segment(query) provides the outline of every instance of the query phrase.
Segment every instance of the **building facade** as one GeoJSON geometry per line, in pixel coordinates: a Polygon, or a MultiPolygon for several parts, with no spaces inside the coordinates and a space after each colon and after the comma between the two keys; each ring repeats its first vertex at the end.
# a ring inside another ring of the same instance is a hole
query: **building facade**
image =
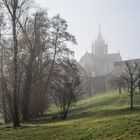
{"type": "Polygon", "coordinates": [[[87,73],[88,76],[91,77],[105,76],[110,73],[114,70],[114,63],[118,61],[122,61],[122,60],[121,56],[119,52],[117,53],[108,53],[108,46],[104,39],[103,40],[101,32],[100,27],[98,33],[97,38],[93,44],[92,45],[91,49],[91,53],[86,52],[84,56],[81,58],[79,62],[82,67],[84,68],[87,73]]]}

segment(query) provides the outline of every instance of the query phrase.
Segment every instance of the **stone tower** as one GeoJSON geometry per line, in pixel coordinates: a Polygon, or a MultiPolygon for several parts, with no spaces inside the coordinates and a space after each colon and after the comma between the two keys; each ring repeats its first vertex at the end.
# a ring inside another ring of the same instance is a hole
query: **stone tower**
{"type": "Polygon", "coordinates": [[[103,56],[108,54],[108,45],[107,45],[102,37],[100,26],[99,27],[97,38],[95,41],[95,43],[92,43],[92,54],[100,56],[103,56]]]}

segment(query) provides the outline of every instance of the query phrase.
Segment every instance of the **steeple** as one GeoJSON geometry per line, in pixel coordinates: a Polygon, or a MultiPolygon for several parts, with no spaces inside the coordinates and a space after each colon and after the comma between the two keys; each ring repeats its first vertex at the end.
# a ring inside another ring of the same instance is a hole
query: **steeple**
{"type": "Polygon", "coordinates": [[[101,32],[101,27],[100,23],[98,27],[98,31],[97,40],[99,41],[103,40],[101,32]]]}
{"type": "Polygon", "coordinates": [[[92,45],[92,49],[93,47],[95,51],[94,50],[95,54],[96,55],[100,55],[98,56],[106,55],[108,52],[108,47],[103,38],[101,32],[101,27],[99,23],[97,38],[95,41],[95,43],[96,44],[92,45]]]}

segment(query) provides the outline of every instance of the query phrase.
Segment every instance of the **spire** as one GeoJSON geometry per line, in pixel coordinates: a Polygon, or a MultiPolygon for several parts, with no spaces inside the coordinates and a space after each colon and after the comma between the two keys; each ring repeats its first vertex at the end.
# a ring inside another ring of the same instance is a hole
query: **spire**
{"type": "Polygon", "coordinates": [[[102,38],[101,29],[101,25],[99,23],[98,32],[97,40],[104,40],[102,38]]]}

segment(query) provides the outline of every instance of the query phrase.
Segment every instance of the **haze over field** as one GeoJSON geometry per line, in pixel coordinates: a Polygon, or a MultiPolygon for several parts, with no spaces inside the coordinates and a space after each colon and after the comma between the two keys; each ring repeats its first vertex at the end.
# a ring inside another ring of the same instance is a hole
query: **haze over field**
{"type": "Polygon", "coordinates": [[[121,54],[123,59],[128,59],[139,58],[140,56],[139,54],[140,50],[140,17],[140,1],[136,0],[82,0],[47,0],[35,0],[37,4],[48,9],[49,11],[49,16],[52,16],[58,13],[60,13],[61,16],[67,20],[69,27],[70,32],[72,32],[77,37],[78,46],[74,46],[75,56],[78,61],[80,58],[86,51],[91,52],[91,47],[92,41],[94,41],[97,35],[98,29],[98,25],[101,24],[101,28],[104,39],[108,42],[109,48],[109,52],[113,52],[120,51],[121,54]]]}
{"type": "Polygon", "coordinates": [[[57,0],[0,0],[0,140],[40,140],[44,139],[51,140],[96,140],[100,139],[107,140],[140,140],[140,52],[140,1],[136,0],[57,0]],[[75,59],[72,58],[75,53],[75,59]]]}

